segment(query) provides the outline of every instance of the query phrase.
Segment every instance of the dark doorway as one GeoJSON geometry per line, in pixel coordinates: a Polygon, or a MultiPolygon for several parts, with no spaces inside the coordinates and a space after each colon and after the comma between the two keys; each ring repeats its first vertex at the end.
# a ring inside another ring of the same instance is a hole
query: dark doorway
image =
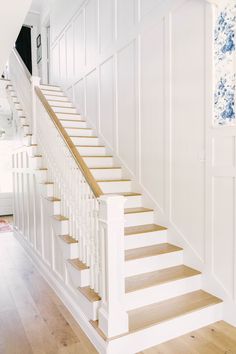
{"type": "Polygon", "coordinates": [[[31,28],[26,26],[23,26],[17,38],[15,46],[17,50],[25,64],[31,74],[32,74],[32,63],[31,44],[31,28]]]}

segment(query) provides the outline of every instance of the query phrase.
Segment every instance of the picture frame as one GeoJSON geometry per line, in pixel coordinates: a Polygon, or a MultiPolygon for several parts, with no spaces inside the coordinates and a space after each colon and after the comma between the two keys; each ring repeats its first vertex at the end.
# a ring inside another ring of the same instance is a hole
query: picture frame
{"type": "Polygon", "coordinates": [[[38,49],[41,45],[41,35],[40,33],[37,37],[36,41],[37,47],[38,49]]]}
{"type": "Polygon", "coordinates": [[[36,41],[37,49],[37,64],[41,61],[42,57],[42,50],[41,39],[41,35],[40,33],[37,37],[36,41]]]}

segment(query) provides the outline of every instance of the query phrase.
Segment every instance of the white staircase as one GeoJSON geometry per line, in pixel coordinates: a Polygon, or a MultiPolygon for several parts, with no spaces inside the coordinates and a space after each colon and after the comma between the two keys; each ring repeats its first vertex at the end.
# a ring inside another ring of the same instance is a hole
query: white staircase
{"type": "MultiPolygon", "coordinates": [[[[80,259],[80,242],[73,233],[73,228],[70,224],[70,214],[64,216],[62,201],[57,193],[56,181],[52,179],[40,141],[37,146],[32,143],[32,137],[27,120],[17,99],[17,95],[14,89],[9,85],[8,91],[12,101],[19,115],[23,131],[31,160],[35,169],[37,180],[41,187],[41,192],[44,197],[48,212],[52,219],[53,228],[58,238],[67,274],[66,284],[75,290],[78,298],[78,305],[84,313],[92,328],[100,338],[103,349],[99,349],[102,353],[117,354],[133,354],[221,319],[222,315],[222,300],[202,290],[202,276],[200,272],[183,264],[183,249],[168,242],[168,228],[154,223],[154,211],[143,203],[141,194],[136,192],[133,186],[132,181],[124,177],[122,166],[117,166],[114,157],[109,154],[104,144],[91,128],[85,118],[80,115],[60,88],[56,86],[40,85],[41,95],[53,111],[73,143],[75,148],[80,154],[100,188],[103,195],[108,196],[113,194],[125,197],[124,214],[124,248],[123,252],[124,268],[123,280],[125,285],[124,306],[128,316],[128,331],[114,336],[105,334],[101,329],[99,310],[104,295],[93,290],[90,266],[80,259]]],[[[116,321],[120,321],[118,311],[116,321]]]]}

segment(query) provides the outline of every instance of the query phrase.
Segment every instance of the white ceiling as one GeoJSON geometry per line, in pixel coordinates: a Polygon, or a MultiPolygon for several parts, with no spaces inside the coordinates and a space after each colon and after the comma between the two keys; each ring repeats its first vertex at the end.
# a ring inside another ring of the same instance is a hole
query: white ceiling
{"type": "Polygon", "coordinates": [[[30,10],[31,11],[40,13],[42,6],[43,0],[32,0],[32,2],[30,10]]]}

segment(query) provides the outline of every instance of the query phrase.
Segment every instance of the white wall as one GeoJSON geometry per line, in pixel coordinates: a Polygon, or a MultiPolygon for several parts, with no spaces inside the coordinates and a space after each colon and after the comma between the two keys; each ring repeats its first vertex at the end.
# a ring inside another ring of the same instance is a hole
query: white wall
{"type": "Polygon", "coordinates": [[[55,31],[59,34],[52,44],[52,74],[54,83],[62,85],[68,94],[72,93],[77,106],[103,138],[105,142],[127,168],[126,170],[136,182],[137,189],[143,192],[147,201],[146,206],[154,206],[156,210],[156,221],[168,225],[170,232],[170,240],[185,247],[185,262],[202,270],[206,276],[206,287],[225,298],[227,304],[232,303],[226,317],[236,309],[234,302],[236,298],[235,215],[235,160],[234,156],[235,140],[233,131],[225,131],[226,137],[217,140],[214,161],[218,162],[218,170],[210,169],[213,156],[211,138],[219,132],[212,126],[213,108],[212,98],[213,88],[212,65],[214,17],[214,5],[205,0],[169,0],[165,1],[149,0],[88,0],[74,15],[66,25],[59,17],[55,31]]]}
{"type": "Polygon", "coordinates": [[[12,2],[7,1],[3,0],[1,3],[1,10],[0,33],[0,50],[1,48],[0,55],[0,72],[1,74],[7,61],[11,50],[13,47],[19,33],[25,17],[29,9],[32,0],[18,0],[14,1],[14,7],[12,2]]]}

